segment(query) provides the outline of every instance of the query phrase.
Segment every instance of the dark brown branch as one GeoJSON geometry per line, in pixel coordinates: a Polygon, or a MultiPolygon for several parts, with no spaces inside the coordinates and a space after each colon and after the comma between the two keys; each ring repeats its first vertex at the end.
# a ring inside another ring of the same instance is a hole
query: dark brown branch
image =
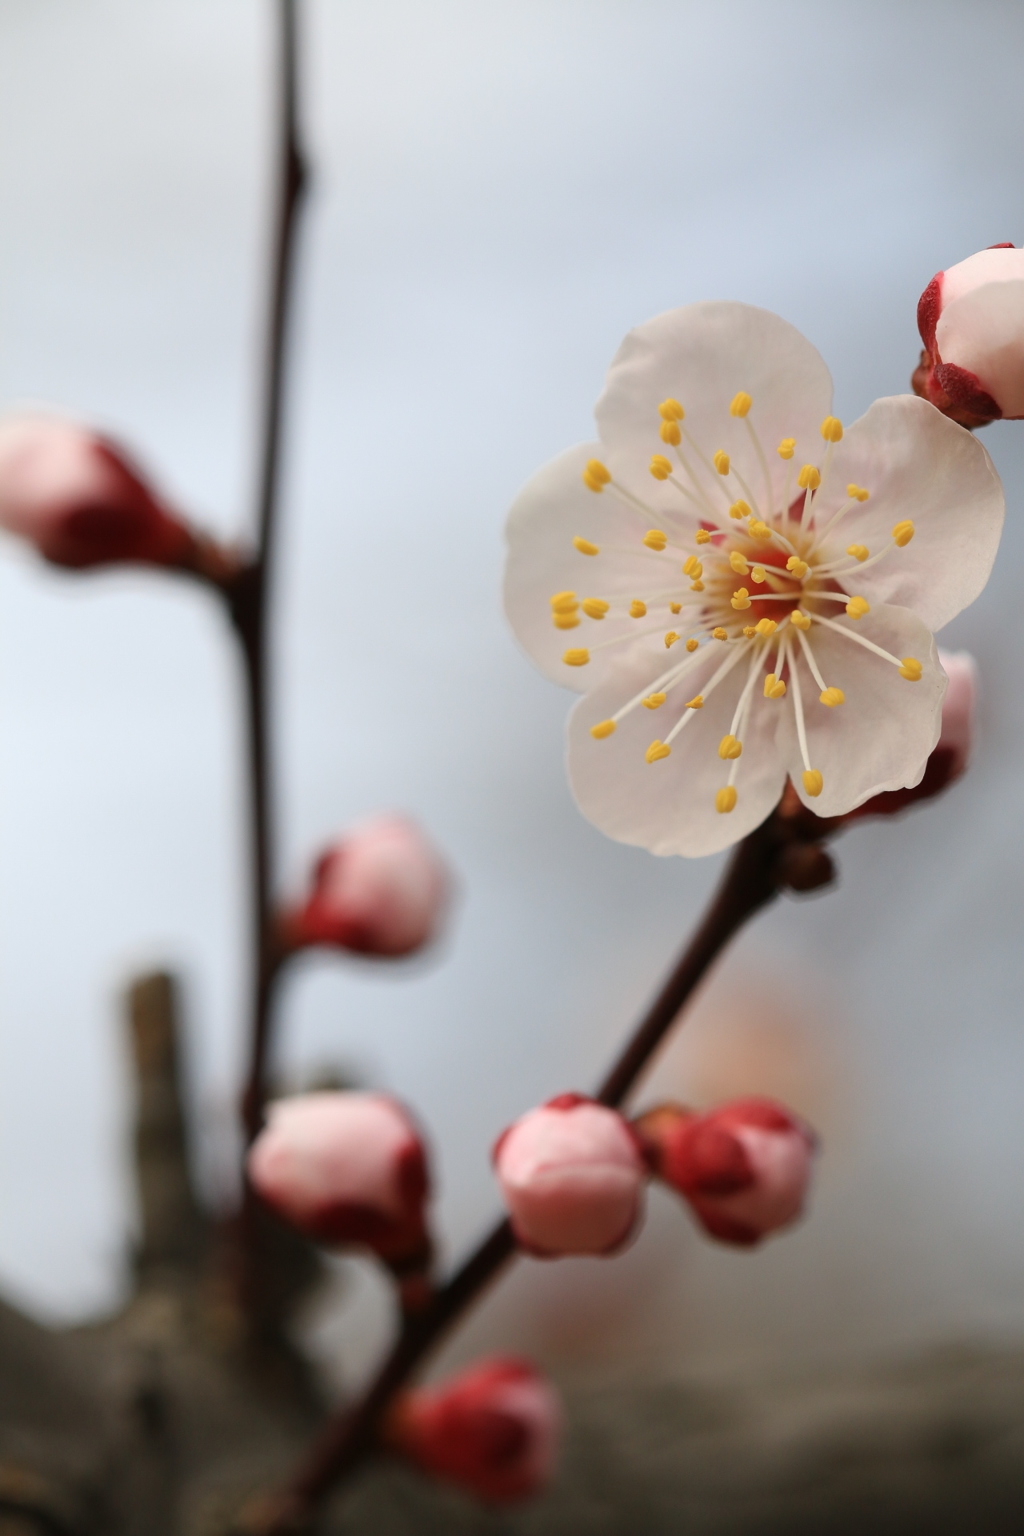
{"type": "MultiPolygon", "coordinates": [[[[408,1319],[379,1373],[358,1406],[331,1419],[284,1489],[250,1506],[237,1529],[246,1536],[282,1536],[304,1529],[318,1501],[373,1450],[381,1422],[396,1395],[463,1313],[503,1269],[516,1250],[509,1222],[503,1219],[420,1315],[408,1319]]],[[[737,846],[709,909],[682,956],[595,1095],[605,1104],[621,1106],[677,1017],[727,943],[751,916],[770,902],[786,884],[791,852],[817,849],[803,823],[776,814],[737,846]]],[[[824,856],[817,885],[830,878],[831,868],[824,856]]]]}
{"type": "Polygon", "coordinates": [[[258,541],[254,557],[227,588],[233,618],[242,644],[245,673],[252,859],[252,939],[254,958],[249,1072],[242,1107],[246,1138],[250,1142],[260,1129],[265,1099],[271,999],[278,960],[272,921],[271,864],[272,832],[269,779],[270,757],[268,734],[268,612],[278,508],[286,357],[298,209],[307,174],[299,136],[297,66],[297,0],[277,0],[279,57],[278,184],[266,357],[257,513],[258,541]]]}

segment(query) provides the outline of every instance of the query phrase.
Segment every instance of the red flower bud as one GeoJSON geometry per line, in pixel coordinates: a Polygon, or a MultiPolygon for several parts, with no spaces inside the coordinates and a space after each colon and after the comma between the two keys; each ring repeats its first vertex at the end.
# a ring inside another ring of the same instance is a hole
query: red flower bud
{"type": "Polygon", "coordinates": [[[695,1114],[679,1106],[665,1105],[641,1117],[636,1127],[654,1170],[661,1179],[683,1195],[706,1230],[720,1241],[740,1246],[753,1246],[772,1232],[792,1224],[802,1213],[817,1138],[808,1126],[770,1099],[752,1097],[731,1102],[705,1114],[695,1114]]]}
{"type": "Polygon", "coordinates": [[[303,906],[286,914],[283,920],[285,942],[291,949],[313,945],[329,945],[377,955],[398,956],[416,951],[434,937],[447,903],[451,881],[440,857],[413,822],[399,816],[380,816],[355,826],[320,858],[315,868],[312,889],[303,906]]]}
{"type": "Polygon", "coordinates": [[[74,423],[42,415],[11,418],[0,426],[0,526],[26,539],[51,563],[75,569],[113,563],[138,562],[167,566],[188,565],[194,537],[187,526],[160,504],[123,453],[103,437],[74,423]]]}
{"type": "Polygon", "coordinates": [[[252,1145],[246,1166],[253,1188],[268,1205],[312,1240],[327,1246],[361,1245],[369,1248],[393,1267],[403,1269],[426,1261],[430,1247],[423,1213],[428,1191],[427,1157],[418,1130],[405,1108],[386,1095],[372,1093],[332,1091],[310,1093],[270,1104],[267,1124],[252,1145]]]}
{"type": "Polygon", "coordinates": [[[1024,416],[1024,252],[1004,243],[976,253],[933,278],[919,300],[918,323],[925,349],[914,383],[914,389],[948,415],[970,428],[1000,417],[1018,419],[1024,416]]]}
{"type": "Polygon", "coordinates": [[[384,1432],[385,1442],[430,1474],[450,1481],[487,1502],[506,1503],[539,1493],[551,1477],[557,1455],[562,1415],[560,1402],[551,1384],[526,1361],[500,1357],[486,1360],[437,1387],[407,1392],[396,1404],[384,1432]]]}
{"type": "Polygon", "coordinates": [[[502,1134],[493,1152],[495,1167],[519,1246],[541,1258],[575,1254],[606,1254],[619,1250],[631,1237],[641,1214],[646,1171],[637,1140],[630,1126],[619,1113],[578,1095],[566,1094],[525,1115],[502,1134]]]}

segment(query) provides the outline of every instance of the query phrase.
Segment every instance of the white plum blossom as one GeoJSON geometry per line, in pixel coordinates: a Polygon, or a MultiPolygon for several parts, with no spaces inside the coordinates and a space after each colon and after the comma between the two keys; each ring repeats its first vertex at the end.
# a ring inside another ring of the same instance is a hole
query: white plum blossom
{"type": "Polygon", "coordinates": [[[905,395],[876,401],[848,430],[831,414],[832,383],[821,356],[792,326],[769,312],[737,303],[710,302],[669,312],[632,331],[618,351],[596,412],[600,441],[570,449],[538,473],[521,492],[509,515],[505,603],[516,635],[545,675],[584,694],[570,717],[568,754],[571,786],[582,811],[609,836],[662,854],[703,855],[718,851],[757,827],[777,804],[789,776],[807,807],[826,817],[844,814],[880,792],[918,784],[939,734],[946,681],[932,635],[980,593],[992,568],[1005,512],[1001,483],[982,444],[924,400],[905,395]]]}

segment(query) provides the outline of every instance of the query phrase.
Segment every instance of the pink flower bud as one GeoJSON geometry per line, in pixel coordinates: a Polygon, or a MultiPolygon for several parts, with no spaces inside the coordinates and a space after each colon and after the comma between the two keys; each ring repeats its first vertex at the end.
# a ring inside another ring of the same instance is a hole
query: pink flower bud
{"type": "Polygon", "coordinates": [[[930,755],[922,779],[912,788],[885,792],[873,797],[841,819],[845,822],[864,816],[895,814],[909,805],[935,796],[962,776],[968,764],[972,745],[974,713],[977,682],[977,666],[972,656],[967,652],[950,653],[939,649],[939,660],[948,678],[948,684],[942,708],[940,739],[930,755]]]}
{"type": "Polygon", "coordinates": [[[497,1357],[480,1363],[436,1388],[409,1391],[397,1403],[384,1432],[385,1442],[430,1474],[450,1481],[484,1500],[497,1503],[510,1502],[537,1494],[549,1480],[557,1458],[562,1416],[560,1401],[551,1384],[526,1361],[497,1357]]]}
{"type": "Polygon", "coordinates": [[[388,1096],[368,1092],[322,1091],[271,1103],[267,1123],[252,1145],[246,1166],[253,1188],[266,1203],[313,1241],[329,1246],[358,1245],[368,1247],[389,1264],[400,1269],[426,1260],[430,1250],[423,1211],[428,1192],[427,1157],[418,1129],[403,1106],[388,1096]]]}
{"type": "Polygon", "coordinates": [[[413,822],[399,816],[381,816],[359,823],[322,856],[315,867],[312,891],[302,907],[285,915],[283,925],[286,944],[293,948],[322,944],[378,955],[401,956],[420,948],[434,936],[447,903],[450,881],[440,857],[413,822]]]}
{"type": "Polygon", "coordinates": [[[539,1257],[610,1253],[626,1245],[641,1214],[646,1170],[638,1142],[629,1124],[615,1111],[575,1094],[565,1094],[526,1114],[502,1134],[493,1151],[495,1167],[519,1246],[539,1257]]]}
{"type": "Polygon", "coordinates": [[[935,276],[918,301],[918,323],[926,351],[914,380],[915,390],[965,426],[976,426],[999,417],[1014,419],[1024,418],[1024,251],[999,244],[977,253],[935,276]]]}
{"type": "Polygon", "coordinates": [[[138,562],[171,565],[186,563],[194,539],[189,529],[160,504],[121,451],[99,435],[72,422],[42,415],[15,417],[0,425],[0,526],[30,542],[49,562],[66,567],[84,568],[109,563],[138,562]]]}
{"type": "Polygon", "coordinates": [[[753,1246],[770,1233],[793,1223],[802,1213],[817,1139],[808,1126],[778,1104],[764,1098],[750,1097],[729,1103],[700,1116],[677,1106],[664,1106],[643,1116],[637,1127],[657,1175],[684,1196],[706,1230],[721,1241],[740,1246],[753,1246]]]}

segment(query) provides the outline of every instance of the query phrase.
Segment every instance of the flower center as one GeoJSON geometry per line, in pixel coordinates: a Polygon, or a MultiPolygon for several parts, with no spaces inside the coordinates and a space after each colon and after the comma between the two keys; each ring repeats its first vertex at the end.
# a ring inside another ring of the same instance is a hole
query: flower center
{"type": "Polygon", "coordinates": [[[655,711],[706,662],[706,646],[722,646],[722,657],[699,693],[688,699],[666,738],[652,741],[645,754],[650,765],[670,756],[674,742],[715,690],[739,668],[740,690],[730,729],[717,745],[718,757],[731,765],[714,803],[722,814],[734,810],[743,740],[753,708],[779,707],[785,698],[794,712],[805,794],[815,798],[823,789],[823,776],[810,761],[798,659],[804,662],[818,693],[806,705],[832,710],[846,702],[843,688],[822,673],[810,633],[814,627],[839,634],[894,666],[907,681],[919,681],[923,668],[915,658],[897,658],[853,629],[871,608],[849,585],[850,576],[909,544],[915,530],[909,520],[895,524],[889,544],[873,552],[857,542],[844,546],[841,522],[850,510],[869,499],[869,490],[850,483],[845,502],[828,518],[819,517],[815,506],[829,475],[833,445],[843,438],[842,423],[830,416],[820,425],[824,449],[819,463],[806,463],[794,471],[796,439],[784,438],[775,451],[786,467],[781,495],[776,495],[766,453],[751,416],[752,398],[743,391],[732,399],[730,417],[741,422],[753,445],[764,485],[755,492],[723,448],[709,454],[687,432],[683,405],[669,398],[659,408],[661,442],[675,457],[654,453],[648,468],[656,481],[671,484],[678,505],[660,514],[616,480],[600,460],[588,461],[582,480],[594,494],[613,493],[622,505],[626,552],[647,550],[652,564],[651,582],[624,597],[614,582],[616,550],[606,550],[581,534],[572,540],[578,553],[614,578],[607,592],[579,599],[574,591],[557,592],[550,601],[553,624],[560,629],[626,619],[608,639],[566,649],[562,661],[571,667],[587,666],[593,652],[661,632],[665,650],[674,653],[645,690],[590,730],[598,742],[612,736],[621,720],[639,706],[655,711]]]}

